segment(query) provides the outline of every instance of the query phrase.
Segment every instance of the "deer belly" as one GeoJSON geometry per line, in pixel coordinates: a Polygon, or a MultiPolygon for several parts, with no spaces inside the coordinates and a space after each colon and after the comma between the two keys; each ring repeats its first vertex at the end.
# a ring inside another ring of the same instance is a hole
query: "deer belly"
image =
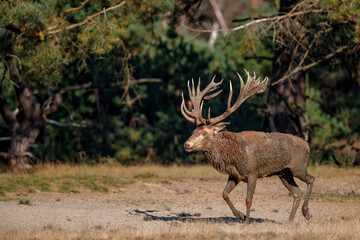
{"type": "Polygon", "coordinates": [[[269,167],[270,166],[266,167],[260,168],[257,169],[258,175],[257,173],[258,177],[269,177],[273,175],[275,175],[280,172],[287,167],[285,166],[273,166],[269,167]]]}

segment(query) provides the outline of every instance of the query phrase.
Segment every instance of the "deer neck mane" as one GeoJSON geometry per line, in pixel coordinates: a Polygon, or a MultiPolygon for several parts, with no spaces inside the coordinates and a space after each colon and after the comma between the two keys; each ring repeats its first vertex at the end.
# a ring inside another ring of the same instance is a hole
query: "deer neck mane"
{"type": "Polygon", "coordinates": [[[240,139],[236,137],[236,133],[225,131],[227,130],[218,133],[217,137],[212,140],[212,147],[203,152],[204,155],[208,163],[212,165],[215,169],[222,173],[224,173],[237,176],[238,172],[234,167],[238,157],[241,157],[242,148],[233,146],[239,146],[240,139]]]}

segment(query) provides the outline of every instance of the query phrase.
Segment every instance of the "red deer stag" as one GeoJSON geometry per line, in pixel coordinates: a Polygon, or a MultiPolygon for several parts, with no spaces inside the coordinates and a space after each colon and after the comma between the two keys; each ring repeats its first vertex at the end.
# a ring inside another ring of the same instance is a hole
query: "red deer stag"
{"type": "Polygon", "coordinates": [[[184,96],[182,93],[182,98],[181,111],[185,119],[197,125],[190,138],[185,142],[184,147],[187,152],[197,151],[201,151],[204,155],[207,161],[218,171],[229,175],[227,183],[223,191],[223,197],[229,206],[235,216],[244,220],[249,224],[250,214],[250,209],[257,179],[263,177],[274,175],[278,175],[284,185],[290,192],[294,198],[292,209],[289,218],[290,221],[294,219],[295,214],[300,202],[302,191],[295,182],[293,176],[308,184],[302,210],[303,215],[307,220],[310,219],[308,204],[313,185],[315,178],[307,173],[307,164],[310,152],[308,143],[298,137],[289,134],[246,131],[238,133],[230,132],[225,129],[231,122],[221,122],[237,109],[245,100],[254,94],[264,92],[267,86],[268,79],[267,77],[262,81],[254,74],[253,78],[245,69],[248,79],[245,85],[239,73],[238,75],[241,85],[239,96],[235,103],[231,107],[232,91],[232,85],[230,80],[230,90],[227,102],[227,109],[223,114],[217,117],[211,118],[209,107],[207,119],[204,119],[202,113],[203,105],[203,101],[216,97],[222,90],[214,92],[224,80],[215,83],[215,75],[212,80],[202,92],[200,89],[200,78],[196,90],[192,79],[192,87],[188,84],[189,97],[192,103],[192,111],[188,110],[185,104],[184,96]],[[247,183],[246,206],[246,219],[243,213],[236,209],[230,199],[229,194],[241,180],[247,183]]]}

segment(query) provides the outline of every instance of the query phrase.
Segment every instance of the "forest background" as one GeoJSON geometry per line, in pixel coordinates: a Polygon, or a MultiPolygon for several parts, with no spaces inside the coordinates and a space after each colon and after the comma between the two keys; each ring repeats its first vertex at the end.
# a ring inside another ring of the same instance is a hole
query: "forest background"
{"type": "Polygon", "coordinates": [[[220,115],[225,109],[229,79],[233,80],[234,89],[239,89],[236,73],[244,74],[244,67],[262,78],[269,76],[271,83],[267,93],[250,98],[229,119],[232,123],[228,130],[234,131],[253,130],[277,131],[295,134],[309,141],[312,149],[311,164],[328,163],[343,166],[360,166],[360,58],[359,1],[314,1],[252,0],[246,1],[214,0],[152,1],[130,0],[123,1],[9,0],[0,2],[0,157],[2,166],[25,167],[44,162],[89,164],[116,162],[126,165],[148,163],[173,164],[194,164],[203,161],[201,154],[186,154],[182,146],[195,127],[182,117],[180,109],[182,91],[187,95],[187,80],[200,77],[205,85],[215,74],[217,80],[224,78],[224,93],[210,101],[212,115],[220,115]]]}

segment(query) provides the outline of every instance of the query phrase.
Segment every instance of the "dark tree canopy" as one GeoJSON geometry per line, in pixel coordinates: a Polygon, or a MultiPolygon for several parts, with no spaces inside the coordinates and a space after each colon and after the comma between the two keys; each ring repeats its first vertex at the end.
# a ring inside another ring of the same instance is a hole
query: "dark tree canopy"
{"type": "Polygon", "coordinates": [[[273,81],[268,94],[251,98],[229,119],[234,123],[231,130],[262,130],[265,123],[267,130],[289,132],[310,140],[314,152],[312,161],[324,162],[331,161],[340,165],[353,164],[359,161],[360,103],[359,97],[360,75],[360,55],[359,1],[260,1],[150,1],[132,0],[126,1],[13,0],[0,2],[0,114],[0,150],[3,163],[20,166],[42,162],[78,162],[95,163],[111,159],[126,164],[136,164],[150,161],[161,163],[191,163],[201,161],[201,156],[185,154],[182,145],[194,126],[185,122],[180,113],[181,92],[186,89],[187,79],[202,77],[204,84],[216,73],[218,79],[225,78],[225,92],[209,103],[213,114],[222,113],[226,102],[228,79],[237,79],[236,72],[242,73],[243,67],[263,77],[267,76],[273,81]]]}

